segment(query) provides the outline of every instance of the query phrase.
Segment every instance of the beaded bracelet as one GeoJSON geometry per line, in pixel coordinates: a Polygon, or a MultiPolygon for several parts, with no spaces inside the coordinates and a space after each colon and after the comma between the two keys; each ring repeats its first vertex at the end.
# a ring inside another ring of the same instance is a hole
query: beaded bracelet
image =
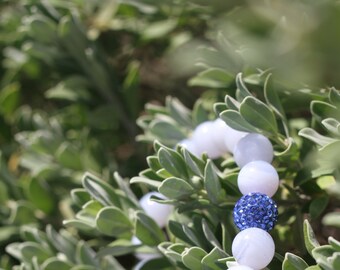
{"type": "Polygon", "coordinates": [[[273,228],[277,220],[278,213],[277,206],[271,198],[277,190],[279,185],[279,177],[274,167],[270,164],[273,159],[273,148],[268,138],[260,134],[240,132],[231,128],[220,119],[204,122],[197,127],[193,133],[191,139],[187,139],[180,142],[180,144],[194,154],[199,156],[205,151],[210,158],[216,158],[222,155],[226,152],[233,153],[236,164],[241,168],[238,178],[238,187],[243,195],[236,204],[233,213],[234,223],[241,230],[236,236],[232,244],[232,253],[238,265],[228,268],[232,270],[258,270],[266,267],[272,261],[275,251],[275,247],[274,242],[268,231],[273,228]]]}

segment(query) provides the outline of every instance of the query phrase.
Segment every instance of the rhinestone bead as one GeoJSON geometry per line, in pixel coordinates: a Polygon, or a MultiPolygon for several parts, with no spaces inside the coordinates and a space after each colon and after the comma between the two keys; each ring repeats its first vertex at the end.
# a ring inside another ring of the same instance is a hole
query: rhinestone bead
{"type": "Polygon", "coordinates": [[[242,197],[241,197],[234,207],[233,214],[235,224],[240,230],[244,230],[248,228],[252,228],[256,227],[267,231],[271,230],[277,222],[278,213],[277,206],[273,200],[268,196],[264,194],[260,193],[250,193],[242,197]]]}

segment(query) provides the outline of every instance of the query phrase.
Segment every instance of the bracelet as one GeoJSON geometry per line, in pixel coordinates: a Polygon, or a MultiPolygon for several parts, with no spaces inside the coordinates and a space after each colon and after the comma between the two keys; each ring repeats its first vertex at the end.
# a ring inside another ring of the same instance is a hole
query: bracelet
{"type": "Polygon", "coordinates": [[[228,268],[232,270],[259,270],[264,268],[270,263],[274,256],[275,252],[275,245],[273,240],[268,231],[272,229],[277,221],[278,214],[277,205],[271,198],[277,190],[279,185],[279,177],[274,167],[270,164],[273,159],[273,147],[269,139],[260,134],[241,132],[233,129],[220,119],[216,119],[218,120],[205,122],[196,127],[190,139],[186,139],[178,143],[199,157],[204,151],[212,159],[216,158],[227,152],[233,154],[236,164],[241,168],[237,180],[239,189],[243,195],[235,205],[233,213],[234,223],[240,230],[233,241],[232,246],[232,253],[238,265],[228,268]]]}

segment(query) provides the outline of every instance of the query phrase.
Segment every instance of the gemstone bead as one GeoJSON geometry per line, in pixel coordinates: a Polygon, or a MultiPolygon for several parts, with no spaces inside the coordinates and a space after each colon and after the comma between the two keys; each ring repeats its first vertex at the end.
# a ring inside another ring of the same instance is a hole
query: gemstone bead
{"type": "Polygon", "coordinates": [[[252,192],[257,192],[265,194],[271,197],[275,194],[279,186],[279,177],[277,172],[274,167],[270,164],[266,162],[258,160],[259,161],[254,161],[247,164],[240,170],[238,177],[238,186],[242,194],[244,195],[248,194],[252,192]]]}
{"type": "Polygon", "coordinates": [[[196,156],[199,157],[201,153],[198,150],[195,144],[192,140],[188,139],[183,139],[185,140],[180,141],[178,144],[185,148],[190,152],[196,156]]]}
{"type": "Polygon", "coordinates": [[[171,213],[173,209],[173,205],[161,204],[150,200],[151,196],[155,196],[160,198],[163,199],[167,199],[161,193],[155,192],[150,192],[146,194],[140,199],[140,204],[143,209],[146,213],[148,215],[162,228],[166,226],[169,216],[171,213]]]}
{"type": "Polygon", "coordinates": [[[242,197],[241,197],[234,207],[233,214],[235,224],[240,230],[244,230],[248,228],[253,228],[255,227],[267,231],[271,230],[277,222],[278,213],[277,206],[273,200],[268,196],[264,194],[260,193],[250,193],[242,197]]]}
{"type": "Polygon", "coordinates": [[[260,134],[252,133],[247,135],[241,139],[239,141],[236,145],[234,151],[234,158],[237,165],[241,168],[251,161],[260,160],[270,163],[272,162],[274,154],[273,151],[273,147],[269,139],[260,134]]]}
{"type": "Polygon", "coordinates": [[[225,153],[229,152],[229,151],[225,143],[225,138],[229,137],[229,129],[230,129],[224,121],[220,119],[215,119],[217,120],[213,121],[213,128],[214,132],[212,132],[212,138],[210,138],[214,141],[215,145],[217,145],[221,152],[225,153]]]}
{"type": "Polygon", "coordinates": [[[275,245],[273,240],[271,236],[265,231],[261,229],[257,228],[248,228],[238,233],[234,239],[232,245],[232,253],[236,261],[241,265],[247,266],[255,270],[259,270],[264,268],[270,263],[274,256],[275,250],[275,245]]]}
{"type": "Polygon", "coordinates": [[[208,157],[214,159],[219,157],[224,154],[223,150],[218,147],[218,146],[212,138],[215,131],[214,129],[215,127],[214,123],[211,121],[206,121],[197,126],[192,135],[192,140],[197,148],[197,149],[200,154],[200,156],[203,152],[207,153],[208,157]]]}
{"type": "Polygon", "coordinates": [[[224,139],[224,143],[229,153],[234,153],[235,146],[236,146],[239,141],[249,133],[236,130],[232,128],[227,125],[227,134],[224,139]]]}

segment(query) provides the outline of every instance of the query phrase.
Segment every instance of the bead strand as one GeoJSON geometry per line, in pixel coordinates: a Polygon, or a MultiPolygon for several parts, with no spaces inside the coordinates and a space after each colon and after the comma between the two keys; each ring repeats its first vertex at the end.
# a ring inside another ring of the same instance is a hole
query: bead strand
{"type": "Polygon", "coordinates": [[[276,223],[278,214],[277,205],[271,198],[276,192],[279,186],[279,176],[275,169],[271,164],[274,156],[273,147],[269,139],[260,134],[254,133],[248,133],[235,130],[228,126],[220,119],[213,121],[208,121],[201,124],[194,130],[191,138],[184,140],[178,143],[186,148],[192,153],[199,156],[205,151],[209,158],[215,159],[226,153],[233,154],[235,162],[241,169],[237,180],[239,189],[243,195],[236,204],[233,213],[235,225],[240,229],[232,244],[232,253],[238,265],[228,269],[237,270],[258,270],[266,267],[272,261],[275,251],[275,247],[274,242],[268,231],[272,229],[276,223]]]}
{"type": "Polygon", "coordinates": [[[258,270],[264,268],[270,263],[274,256],[275,252],[275,245],[273,240],[268,231],[272,229],[277,221],[278,214],[277,205],[271,198],[277,190],[279,185],[279,177],[274,167],[270,164],[273,159],[273,148],[269,140],[264,135],[252,133],[242,138],[235,147],[234,152],[234,157],[235,161],[241,169],[237,180],[239,189],[243,195],[236,204],[233,213],[235,225],[240,229],[232,244],[232,253],[236,261],[240,265],[230,268],[235,270],[250,269],[258,270]]]}

